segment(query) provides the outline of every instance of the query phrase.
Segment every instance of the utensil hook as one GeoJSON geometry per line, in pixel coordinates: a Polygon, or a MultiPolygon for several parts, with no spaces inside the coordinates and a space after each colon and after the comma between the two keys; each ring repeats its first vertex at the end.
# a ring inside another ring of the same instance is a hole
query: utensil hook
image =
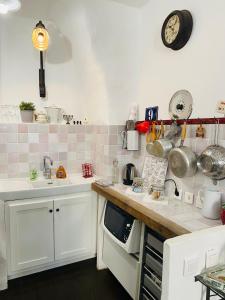
{"type": "Polygon", "coordinates": [[[219,134],[220,126],[220,122],[218,118],[217,121],[217,146],[219,143],[219,134]]]}
{"type": "Polygon", "coordinates": [[[214,116],[214,122],[215,120],[214,127],[214,145],[217,145],[217,120],[214,116]]]}

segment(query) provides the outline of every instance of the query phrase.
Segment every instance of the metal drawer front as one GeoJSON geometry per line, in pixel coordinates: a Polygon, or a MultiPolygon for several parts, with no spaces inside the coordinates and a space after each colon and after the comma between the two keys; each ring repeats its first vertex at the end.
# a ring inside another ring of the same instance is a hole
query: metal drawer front
{"type": "Polygon", "coordinates": [[[157,300],[160,300],[161,298],[161,290],[150,278],[146,273],[144,276],[144,285],[150,292],[151,293],[155,296],[157,300]]]}
{"type": "Polygon", "coordinates": [[[151,234],[149,233],[147,233],[147,244],[151,247],[155,249],[160,253],[161,253],[162,256],[163,254],[163,242],[159,240],[151,234]]]}
{"type": "Polygon", "coordinates": [[[154,271],[161,279],[162,277],[162,264],[158,261],[152,256],[150,254],[146,253],[145,263],[147,267],[148,267],[154,271]]]}

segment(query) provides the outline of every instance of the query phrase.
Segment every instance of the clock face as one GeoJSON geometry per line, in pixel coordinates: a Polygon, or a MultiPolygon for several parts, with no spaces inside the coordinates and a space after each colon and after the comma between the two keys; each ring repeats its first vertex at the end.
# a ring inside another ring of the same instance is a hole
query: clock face
{"type": "Polygon", "coordinates": [[[181,10],[183,11],[176,10],[171,13],[165,20],[163,24],[161,34],[162,40],[165,46],[174,50],[178,50],[185,46],[189,39],[191,35],[193,26],[193,21],[192,16],[190,12],[186,10],[181,10]]]}
{"type": "Polygon", "coordinates": [[[173,15],[168,21],[168,22],[165,29],[165,39],[168,44],[170,44],[174,42],[179,32],[180,26],[180,20],[178,16],[177,15],[173,15]]]}

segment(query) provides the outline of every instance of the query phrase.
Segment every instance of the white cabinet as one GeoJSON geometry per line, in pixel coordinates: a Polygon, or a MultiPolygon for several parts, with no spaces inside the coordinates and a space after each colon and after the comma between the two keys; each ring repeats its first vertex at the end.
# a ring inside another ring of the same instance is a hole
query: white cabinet
{"type": "Polygon", "coordinates": [[[75,194],[62,196],[14,201],[10,201],[6,203],[6,225],[8,240],[8,268],[9,276],[24,270],[33,270],[40,266],[63,265],[66,260],[77,261],[89,258],[94,257],[96,253],[97,200],[97,196],[92,192],[85,192],[75,194]]]}
{"type": "Polygon", "coordinates": [[[55,215],[55,259],[63,259],[71,257],[75,257],[78,259],[91,254],[95,254],[96,250],[96,232],[97,206],[96,201],[94,201],[93,197],[90,197],[90,193],[83,193],[79,194],[70,196],[60,199],[54,201],[55,215]]]}
{"type": "Polygon", "coordinates": [[[10,247],[8,252],[9,266],[9,272],[14,271],[21,270],[54,261],[53,224],[53,201],[44,199],[40,200],[13,201],[8,203],[7,225],[8,229],[8,235],[10,247]]]}

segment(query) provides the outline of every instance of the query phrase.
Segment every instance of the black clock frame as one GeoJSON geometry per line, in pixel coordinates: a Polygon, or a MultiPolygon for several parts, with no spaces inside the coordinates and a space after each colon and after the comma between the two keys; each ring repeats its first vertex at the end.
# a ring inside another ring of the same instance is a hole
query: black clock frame
{"type": "Polygon", "coordinates": [[[168,16],[165,20],[162,27],[161,35],[163,43],[167,48],[171,48],[173,50],[179,50],[184,47],[190,38],[192,32],[193,26],[193,19],[191,14],[190,11],[186,10],[176,10],[171,13],[168,16]],[[170,44],[166,42],[165,35],[165,30],[168,22],[170,18],[175,15],[177,15],[180,21],[180,26],[179,31],[175,40],[171,43],[170,44]]]}

